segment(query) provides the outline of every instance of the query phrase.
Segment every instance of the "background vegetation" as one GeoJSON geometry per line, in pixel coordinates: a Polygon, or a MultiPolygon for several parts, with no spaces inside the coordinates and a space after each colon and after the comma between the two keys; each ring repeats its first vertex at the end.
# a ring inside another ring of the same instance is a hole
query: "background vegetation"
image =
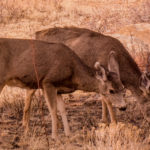
{"type": "MultiPolygon", "coordinates": [[[[81,150],[149,150],[150,144],[150,125],[144,120],[135,100],[129,92],[126,100],[128,104],[128,108],[126,112],[123,113],[116,109],[116,111],[119,122],[117,126],[112,125],[108,126],[100,123],[101,104],[94,93],[83,93],[77,92],[73,94],[63,96],[66,103],[68,113],[69,121],[71,125],[73,134],[69,139],[63,135],[62,124],[60,123],[59,131],[61,139],[58,143],[51,140],[51,120],[45,103],[43,108],[44,116],[44,120],[41,116],[41,111],[39,107],[39,101],[44,101],[42,95],[37,93],[32,104],[32,114],[30,124],[30,133],[25,137],[23,133],[22,122],[22,114],[24,103],[25,91],[17,88],[13,88],[6,87],[3,91],[0,98],[0,149],[18,149],[41,150],[53,149],[54,150],[81,150]]],[[[0,0],[0,37],[17,38],[30,38],[34,39],[34,33],[39,30],[57,26],[74,26],[87,28],[99,32],[113,36],[120,39],[130,53],[134,58],[142,70],[145,70],[147,55],[149,53],[150,37],[150,0],[93,0],[41,0],[0,0]]]]}

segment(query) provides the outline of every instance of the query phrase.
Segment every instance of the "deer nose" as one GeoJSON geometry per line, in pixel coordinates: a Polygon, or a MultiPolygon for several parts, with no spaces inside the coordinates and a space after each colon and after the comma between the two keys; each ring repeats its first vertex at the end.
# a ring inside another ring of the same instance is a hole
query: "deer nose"
{"type": "Polygon", "coordinates": [[[109,92],[111,94],[115,94],[115,91],[112,89],[110,89],[109,92]]]}
{"type": "Polygon", "coordinates": [[[128,108],[126,107],[122,107],[118,109],[121,111],[124,111],[128,108]]]}

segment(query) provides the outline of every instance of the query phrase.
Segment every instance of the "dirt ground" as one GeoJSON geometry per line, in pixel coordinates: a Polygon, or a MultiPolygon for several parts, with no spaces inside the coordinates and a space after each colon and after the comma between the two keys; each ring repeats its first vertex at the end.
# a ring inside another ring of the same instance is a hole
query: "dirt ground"
{"type": "MultiPolygon", "coordinates": [[[[14,94],[11,90],[5,90],[6,96],[4,102],[0,101],[0,150],[9,150],[13,149],[20,150],[150,150],[150,125],[143,117],[139,107],[134,98],[128,93],[126,98],[127,104],[127,110],[123,112],[115,108],[115,111],[117,116],[118,124],[115,126],[111,124],[107,125],[101,123],[101,119],[102,107],[98,95],[91,93],[79,93],[79,92],[72,94],[63,96],[65,101],[68,114],[69,123],[71,128],[72,135],[69,137],[65,137],[62,123],[60,115],[58,113],[59,125],[59,140],[57,141],[52,140],[51,135],[51,118],[44,99],[39,96],[34,97],[31,114],[30,123],[30,129],[28,134],[24,136],[24,130],[22,126],[22,119],[24,103],[24,93],[17,94],[17,89],[14,94]],[[42,113],[39,104],[41,100],[44,104],[42,113]],[[13,95],[9,99],[7,95],[13,95]]],[[[87,28],[99,32],[109,34],[109,33],[116,34],[122,27],[124,33],[126,28],[128,31],[127,25],[138,26],[134,24],[142,23],[141,27],[137,27],[140,32],[144,30],[144,32],[148,33],[149,29],[144,28],[144,23],[149,28],[150,20],[150,2],[147,0],[125,0],[127,1],[113,0],[86,0],[83,2],[75,0],[70,1],[66,0],[20,0],[4,0],[0,2],[0,37],[9,38],[29,38],[34,39],[36,31],[52,27],[73,26],[87,28]]],[[[135,30],[130,30],[127,45],[131,45],[131,50],[135,49],[134,54],[141,53],[145,48],[145,44],[135,43],[131,42],[131,34],[135,30]]],[[[144,38],[143,43],[147,38],[146,34],[140,34],[140,37],[144,38]]],[[[126,41],[128,36],[123,36],[124,38],[126,41]]],[[[149,52],[150,47],[146,45],[149,52]]],[[[139,60],[141,63],[141,54],[139,60]]]]}
{"type": "MultiPolygon", "coordinates": [[[[68,113],[68,117],[71,128],[72,135],[69,138],[64,135],[62,122],[61,118],[58,113],[59,125],[59,141],[55,141],[51,139],[51,119],[46,105],[44,103],[43,110],[43,117],[41,117],[41,111],[37,104],[37,99],[34,99],[32,107],[32,113],[30,121],[30,130],[27,136],[24,135],[24,130],[22,126],[22,121],[23,99],[16,103],[16,108],[10,108],[10,106],[6,107],[1,107],[0,110],[0,150],[7,150],[11,149],[24,150],[44,150],[48,149],[61,150],[67,149],[66,150],[86,150],[98,149],[98,142],[96,138],[95,131],[99,129],[102,124],[100,123],[101,119],[101,115],[102,109],[101,102],[98,95],[92,93],[88,93],[81,94],[79,93],[77,94],[64,95],[64,99],[66,103],[66,108],[68,113]]],[[[124,112],[119,111],[121,110],[116,109],[116,111],[118,122],[122,122],[128,129],[128,125],[135,126],[141,130],[138,138],[141,143],[147,139],[150,134],[150,124],[144,120],[142,115],[136,103],[132,97],[131,98],[127,98],[128,104],[127,110],[124,112]]],[[[150,144],[150,141],[146,141],[146,144],[150,144]]],[[[44,102],[43,98],[39,99],[44,102]]],[[[113,146],[109,149],[113,150],[113,146]]],[[[142,150],[148,150],[147,148],[142,150]]]]}

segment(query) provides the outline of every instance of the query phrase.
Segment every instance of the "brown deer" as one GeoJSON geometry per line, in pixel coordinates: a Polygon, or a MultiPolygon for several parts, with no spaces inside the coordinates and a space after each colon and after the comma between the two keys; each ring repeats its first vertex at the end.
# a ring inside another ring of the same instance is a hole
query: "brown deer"
{"type": "MultiPolygon", "coordinates": [[[[28,90],[27,101],[30,99],[35,89],[41,88],[42,89],[49,109],[51,113],[52,125],[52,137],[55,138],[57,137],[57,106],[60,113],[63,121],[65,133],[68,136],[70,132],[65,109],[63,101],[59,94],[72,92],[76,90],[82,90],[92,92],[102,93],[103,95],[107,95],[111,91],[119,90],[122,91],[124,86],[119,81],[117,74],[108,71],[107,75],[110,79],[106,79],[105,70],[101,64],[100,66],[99,62],[95,62],[95,68],[91,68],[84,64],[76,54],[66,46],[62,44],[50,43],[34,40],[16,39],[0,38],[0,86],[0,93],[5,85],[14,86],[24,88],[28,90]],[[112,79],[116,80],[117,88],[112,86],[111,85],[111,78],[112,79]],[[38,81],[36,80],[38,75],[38,81]],[[34,44],[34,49],[32,48],[34,44]]],[[[108,58],[109,69],[112,70],[116,69],[114,57],[114,52],[111,52],[108,58]]],[[[116,122],[115,116],[113,112],[110,100],[106,96],[105,103],[107,104],[111,117],[112,122],[116,122]]],[[[117,100],[121,101],[120,96],[117,100]]]]}
{"type": "MultiPolygon", "coordinates": [[[[120,68],[118,70],[116,69],[119,75],[119,78],[127,90],[128,88],[136,98],[145,119],[150,122],[150,95],[148,94],[144,95],[141,89],[141,85],[143,85],[144,80],[141,80],[142,74],[140,70],[135,62],[128,52],[120,42],[120,41],[112,37],[101,34],[87,29],[82,28],[70,27],[59,28],[55,27],[57,28],[52,28],[36,32],[36,39],[43,40],[49,42],[61,42],[63,43],[72,49],[81,59],[84,63],[90,67],[93,67],[94,62],[98,62],[102,65],[103,65],[106,71],[109,67],[108,62],[108,58],[111,51],[115,51],[116,68],[120,68]]],[[[103,112],[103,114],[105,114],[106,106],[103,102],[104,107],[103,112]]],[[[109,94],[113,94],[116,92],[114,91],[109,94]]],[[[115,86],[113,82],[111,83],[115,86]]],[[[105,116],[106,119],[106,114],[105,116]]]]}

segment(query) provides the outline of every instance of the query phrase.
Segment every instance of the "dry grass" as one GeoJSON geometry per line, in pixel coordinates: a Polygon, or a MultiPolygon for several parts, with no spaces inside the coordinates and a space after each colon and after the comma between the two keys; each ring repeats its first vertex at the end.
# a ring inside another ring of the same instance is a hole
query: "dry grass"
{"type": "Polygon", "coordinates": [[[111,124],[110,126],[106,126],[105,124],[101,124],[100,123],[99,128],[96,132],[96,137],[97,137],[96,141],[98,150],[149,150],[148,140],[150,140],[148,137],[144,142],[143,139],[142,134],[143,131],[135,126],[128,124],[119,123],[116,125],[111,124]]]}
{"type": "MultiPolygon", "coordinates": [[[[14,146],[18,146],[20,148],[25,148],[33,150],[46,150],[48,146],[47,139],[48,138],[49,145],[49,149],[58,150],[99,150],[149,150],[150,137],[145,134],[145,132],[149,133],[149,131],[142,127],[142,128],[137,127],[137,125],[130,124],[124,121],[124,123],[119,123],[116,125],[111,124],[108,126],[104,124],[100,123],[98,128],[92,127],[88,127],[91,121],[91,114],[89,119],[87,114],[85,118],[84,124],[82,124],[82,128],[77,125],[76,126],[77,129],[75,130],[70,138],[65,137],[62,130],[63,126],[60,126],[61,130],[60,136],[60,141],[53,141],[51,138],[51,133],[50,129],[51,127],[51,123],[48,111],[45,104],[43,108],[45,118],[41,121],[41,114],[39,111],[40,109],[37,102],[38,102],[37,97],[35,97],[32,106],[30,127],[30,131],[28,135],[24,137],[23,130],[19,127],[21,127],[23,104],[22,95],[18,95],[18,96],[13,102],[9,103],[9,101],[3,103],[3,116],[1,121],[10,122],[14,121],[19,123],[14,125],[10,125],[8,132],[6,134],[6,128],[1,134],[1,136],[11,136],[10,131],[13,131],[13,128],[15,128],[15,134],[13,140],[14,146]],[[15,141],[16,137],[20,140],[15,141]],[[47,134],[45,134],[45,126],[47,134]],[[42,125],[44,122],[44,126],[42,125]]],[[[72,95],[73,99],[78,99],[75,101],[79,102],[84,99],[87,99],[83,104],[86,103],[91,105],[94,98],[93,92],[91,95],[84,93],[82,94],[78,92],[72,95]]],[[[77,120],[73,119],[70,123],[71,125],[81,121],[79,116],[84,114],[82,111],[86,111],[86,114],[90,113],[87,108],[84,107],[87,105],[82,105],[82,103],[78,103],[81,105],[76,104],[76,107],[80,110],[83,106],[81,112],[78,111],[79,115],[77,120]]],[[[134,113],[130,113],[130,118],[137,117],[138,114],[134,113]]],[[[75,107],[73,111],[69,105],[69,109],[72,110],[74,116],[76,114],[75,110],[77,110],[75,107]]],[[[64,99],[68,101],[68,97],[64,95],[64,99]]],[[[141,125],[144,123],[141,119],[141,125]]],[[[129,105],[136,105],[132,103],[129,105]]],[[[132,109],[128,111],[133,111],[132,109]]],[[[68,104],[71,102],[67,102],[68,104]]],[[[96,120],[92,120],[96,122],[96,120]]],[[[94,110],[97,111],[97,109],[94,110]]]]}
{"type": "Polygon", "coordinates": [[[1,23],[9,23],[15,21],[19,21],[19,20],[24,18],[31,19],[35,19],[35,20],[39,18],[40,13],[44,15],[46,11],[48,17],[48,14],[54,15],[52,14],[51,14],[54,10],[55,8],[59,9],[59,1],[57,0],[58,1],[46,0],[48,1],[42,0],[30,0],[32,1],[24,0],[4,0],[0,2],[1,10],[1,23]]]}
{"type": "MultiPolygon", "coordinates": [[[[142,71],[146,71],[146,67],[148,63],[148,60],[147,62],[150,52],[150,45],[146,42],[143,40],[143,41],[140,39],[139,39],[131,33],[129,36],[124,35],[126,36],[124,37],[127,42],[126,42],[123,44],[127,47],[126,48],[134,59],[138,65],[139,67],[142,71]]],[[[150,65],[149,63],[148,67],[150,65]]]]}
{"type": "MultiPolygon", "coordinates": [[[[150,0],[128,0],[124,1],[118,0],[117,1],[111,0],[108,1],[104,0],[83,0],[85,1],[77,0],[29,0],[0,0],[0,37],[27,38],[34,38],[35,31],[56,26],[72,26],[83,27],[104,33],[114,33],[126,25],[140,23],[150,23],[150,0]]],[[[148,144],[150,141],[150,137],[144,137],[143,128],[141,129],[133,125],[120,123],[116,126],[111,125],[107,126],[100,124],[99,129],[89,128],[84,124],[82,129],[78,129],[70,139],[65,138],[61,133],[62,141],[59,143],[55,143],[50,137],[51,130],[49,130],[51,124],[46,106],[44,106],[44,113],[46,117],[45,122],[48,129],[48,136],[50,144],[50,149],[57,150],[57,149],[76,150],[115,150],[148,150],[148,144]]],[[[19,146],[24,149],[26,148],[33,150],[39,150],[37,149],[46,150],[47,148],[47,143],[45,135],[41,135],[45,132],[40,123],[40,113],[38,109],[39,98],[36,96],[32,105],[33,109],[32,110],[31,127],[30,134],[26,137],[23,136],[23,130],[21,129],[21,121],[25,95],[23,90],[6,88],[3,92],[0,98],[1,102],[0,103],[1,121],[14,118],[16,121],[12,126],[9,122],[6,127],[10,127],[8,131],[12,131],[11,128],[15,128],[14,131],[20,140],[19,146]],[[18,126],[15,123],[19,121],[18,126]]],[[[145,52],[149,51],[149,47],[144,43],[135,38],[131,34],[129,43],[130,45],[129,50],[136,61],[145,63],[146,57],[145,52]]],[[[79,93],[75,95],[76,99],[80,100],[82,99],[79,93]]],[[[86,115],[85,119],[89,124],[90,120],[88,115],[86,115]]],[[[9,135],[12,137],[10,133],[5,132],[4,135],[9,135]]],[[[80,119],[74,121],[75,125],[80,119]]],[[[123,119],[128,122],[128,119],[123,119]]],[[[96,123],[98,121],[93,119],[96,123]]]]}
{"type": "Polygon", "coordinates": [[[16,31],[13,33],[8,33],[6,34],[4,30],[0,35],[6,37],[17,37],[34,38],[34,31],[50,27],[59,26],[68,26],[72,25],[76,26],[85,27],[97,31],[104,33],[109,32],[114,32],[126,25],[144,22],[150,22],[150,2],[147,0],[137,3],[128,3],[119,1],[112,3],[110,8],[109,2],[103,1],[105,2],[99,1],[89,1],[87,0],[83,2],[75,0],[74,1],[62,0],[55,0],[57,1],[50,0],[44,1],[46,0],[21,0],[23,1],[17,0],[4,0],[0,2],[1,11],[0,14],[0,22],[2,27],[6,30],[12,26],[14,26],[8,31],[16,31]],[[23,32],[27,33],[25,36],[23,32]],[[22,31],[22,36],[21,34],[22,31]]]}

